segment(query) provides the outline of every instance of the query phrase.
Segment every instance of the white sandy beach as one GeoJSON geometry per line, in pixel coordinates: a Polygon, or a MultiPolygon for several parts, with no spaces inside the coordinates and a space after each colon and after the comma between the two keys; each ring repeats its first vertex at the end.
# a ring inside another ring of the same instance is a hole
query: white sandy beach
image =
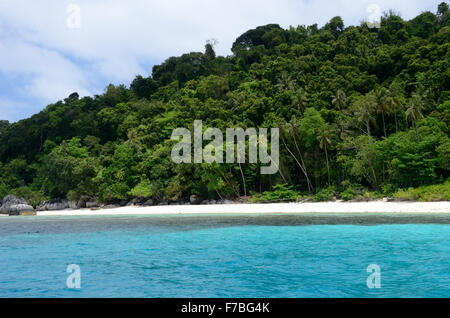
{"type": "Polygon", "coordinates": [[[240,204],[206,205],[175,205],[161,206],[139,207],[124,207],[109,209],[89,210],[91,209],[53,211],[45,211],[37,212],[37,216],[75,216],[90,215],[94,216],[99,215],[157,215],[192,214],[275,214],[281,213],[285,214],[308,213],[446,213],[450,214],[450,202],[387,202],[381,201],[363,202],[334,202],[312,203],[285,203],[263,204],[240,204]]]}

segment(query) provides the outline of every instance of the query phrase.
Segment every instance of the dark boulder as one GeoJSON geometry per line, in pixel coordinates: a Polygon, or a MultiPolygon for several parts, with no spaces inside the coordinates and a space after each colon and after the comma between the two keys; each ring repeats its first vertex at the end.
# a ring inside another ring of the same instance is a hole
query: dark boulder
{"type": "Polygon", "coordinates": [[[202,202],[202,200],[200,196],[193,194],[195,195],[191,195],[190,198],[190,203],[194,205],[199,204],[203,203],[202,202]]]}
{"type": "Polygon", "coordinates": [[[224,201],[223,199],[223,204],[235,204],[235,202],[227,199],[225,199],[224,201]]]}
{"type": "Polygon", "coordinates": [[[74,210],[78,209],[78,201],[73,201],[72,200],[68,201],[69,210],[70,209],[74,210]]]}
{"type": "Polygon", "coordinates": [[[34,211],[34,208],[28,204],[28,203],[25,199],[18,197],[14,195],[9,195],[2,199],[2,204],[0,207],[0,214],[18,215],[22,212],[34,211]]]}
{"type": "Polygon", "coordinates": [[[14,205],[10,206],[9,213],[9,215],[20,215],[25,213],[26,212],[34,212],[34,208],[31,206],[27,204],[16,204],[18,205],[14,205]]]}
{"type": "Polygon", "coordinates": [[[154,205],[154,201],[151,199],[148,200],[143,203],[143,206],[152,206],[154,205]]]}
{"type": "Polygon", "coordinates": [[[56,199],[48,201],[45,205],[46,209],[46,210],[51,211],[64,210],[69,208],[69,201],[65,199],[56,199]]]}
{"type": "Polygon", "coordinates": [[[46,209],[46,203],[45,201],[41,201],[36,207],[36,211],[45,211],[46,209]]]}
{"type": "Polygon", "coordinates": [[[41,201],[39,205],[36,208],[37,211],[53,211],[69,209],[70,207],[69,205],[69,201],[65,199],[52,199],[54,200],[46,201],[41,201]]]}
{"type": "Polygon", "coordinates": [[[86,204],[88,202],[93,201],[91,197],[87,196],[83,196],[78,200],[77,204],[77,208],[80,209],[82,209],[87,207],[86,204]]]}
{"type": "Polygon", "coordinates": [[[126,204],[128,205],[126,206],[138,206],[143,204],[146,200],[142,198],[134,198],[126,204]]]}
{"type": "Polygon", "coordinates": [[[3,198],[2,202],[2,206],[5,205],[9,205],[24,204],[28,204],[28,203],[25,199],[18,197],[14,195],[7,195],[7,196],[3,198]]]}
{"type": "Polygon", "coordinates": [[[86,202],[86,208],[92,209],[93,208],[98,208],[100,207],[100,203],[99,203],[95,201],[88,201],[90,202],[86,202]]]}

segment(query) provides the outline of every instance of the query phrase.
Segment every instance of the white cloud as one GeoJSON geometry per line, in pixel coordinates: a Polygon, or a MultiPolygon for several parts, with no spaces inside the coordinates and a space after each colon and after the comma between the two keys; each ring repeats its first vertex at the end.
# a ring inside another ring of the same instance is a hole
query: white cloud
{"type": "Polygon", "coordinates": [[[317,23],[321,26],[334,16],[341,15],[346,25],[357,24],[368,17],[367,6],[372,3],[379,5],[382,10],[394,9],[401,12],[406,20],[425,10],[435,11],[441,1],[403,0],[369,0],[357,2],[353,0],[197,0],[131,0],[127,1],[117,0],[63,0],[0,0],[0,72],[8,74],[19,74],[28,77],[22,93],[34,98],[39,102],[49,102],[64,98],[73,91],[78,91],[80,95],[98,93],[109,83],[129,83],[136,74],[148,75],[151,70],[142,66],[161,62],[168,57],[192,51],[202,51],[206,40],[210,38],[218,39],[217,53],[228,56],[232,44],[236,37],[251,28],[269,23],[277,23],[284,27],[317,23]],[[67,28],[69,15],[66,10],[71,3],[80,6],[81,28],[67,28]]]}
{"type": "MultiPolygon", "coordinates": [[[[0,97],[0,120],[17,120],[21,118],[24,118],[23,114],[30,112],[30,104],[25,102],[14,100],[7,98],[0,97]]],[[[39,109],[35,109],[35,112],[39,111],[39,109]]]]}
{"type": "Polygon", "coordinates": [[[29,81],[23,93],[27,93],[37,98],[41,98],[45,100],[54,98],[61,95],[77,89],[82,93],[90,94],[90,91],[83,88],[83,83],[86,79],[85,74],[79,67],[56,51],[31,45],[24,42],[11,40],[13,41],[0,42],[0,69],[9,74],[29,74],[29,81]]]}

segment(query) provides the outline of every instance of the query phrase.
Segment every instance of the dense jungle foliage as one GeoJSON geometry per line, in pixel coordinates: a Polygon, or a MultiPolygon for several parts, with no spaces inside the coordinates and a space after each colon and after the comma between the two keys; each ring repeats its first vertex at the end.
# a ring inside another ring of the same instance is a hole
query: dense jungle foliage
{"type": "Polygon", "coordinates": [[[129,87],[109,85],[102,95],[80,98],[77,93],[48,106],[38,114],[15,123],[0,120],[0,198],[8,194],[14,194],[24,197],[34,204],[44,199],[67,198],[73,201],[85,195],[102,202],[116,202],[133,198],[153,198],[155,202],[189,200],[190,195],[196,194],[206,199],[232,199],[247,195],[269,200],[290,199],[311,195],[319,201],[337,197],[348,199],[373,193],[377,195],[406,195],[408,190],[439,185],[436,189],[445,193],[427,199],[449,199],[450,140],[449,135],[450,113],[450,29],[448,4],[442,2],[435,13],[424,12],[408,22],[391,10],[382,17],[380,29],[366,24],[345,27],[341,17],[334,17],[320,29],[317,25],[292,27],[286,30],[275,24],[260,26],[239,36],[232,46],[232,56],[216,56],[213,44],[206,44],[204,53],[194,52],[170,58],[160,65],[154,66],[150,77],[137,76],[129,87]],[[169,155],[175,142],[170,139],[173,130],[178,127],[193,129],[194,119],[203,119],[203,128],[216,127],[224,131],[228,127],[280,127],[280,170],[276,175],[260,175],[260,164],[245,163],[241,164],[175,164],[169,155]]]}

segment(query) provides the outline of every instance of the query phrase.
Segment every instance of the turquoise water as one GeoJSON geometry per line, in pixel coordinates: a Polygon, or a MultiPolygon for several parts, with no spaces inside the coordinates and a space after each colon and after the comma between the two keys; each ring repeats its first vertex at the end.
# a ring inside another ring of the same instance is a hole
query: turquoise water
{"type": "Polygon", "coordinates": [[[398,297],[450,297],[450,229],[448,217],[425,218],[416,224],[400,224],[409,220],[394,220],[393,224],[380,224],[379,219],[363,218],[351,223],[345,216],[340,224],[336,224],[336,218],[278,217],[273,218],[236,216],[231,218],[209,217],[42,217],[0,218],[0,297],[398,297]],[[81,289],[70,289],[65,285],[68,274],[65,270],[69,264],[78,264],[81,269],[81,289]],[[381,267],[381,289],[369,289],[365,283],[369,274],[365,271],[371,263],[381,267]]]}

